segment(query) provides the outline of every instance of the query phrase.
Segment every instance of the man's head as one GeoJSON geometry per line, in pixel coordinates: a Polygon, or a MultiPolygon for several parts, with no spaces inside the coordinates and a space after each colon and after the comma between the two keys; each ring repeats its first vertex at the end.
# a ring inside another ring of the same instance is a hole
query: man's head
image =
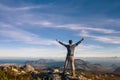
{"type": "Polygon", "coordinates": [[[69,44],[72,44],[72,40],[69,40],[69,44]]]}

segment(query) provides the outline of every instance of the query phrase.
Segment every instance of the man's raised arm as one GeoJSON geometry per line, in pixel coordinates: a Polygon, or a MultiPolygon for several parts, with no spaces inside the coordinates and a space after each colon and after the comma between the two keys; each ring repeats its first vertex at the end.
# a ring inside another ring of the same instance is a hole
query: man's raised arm
{"type": "Polygon", "coordinates": [[[57,39],[56,40],[57,42],[64,46],[65,46],[67,45],[63,43],[57,39]]]}
{"type": "Polygon", "coordinates": [[[78,46],[84,39],[83,37],[81,40],[76,43],[75,42],[75,46],[78,46]]]}

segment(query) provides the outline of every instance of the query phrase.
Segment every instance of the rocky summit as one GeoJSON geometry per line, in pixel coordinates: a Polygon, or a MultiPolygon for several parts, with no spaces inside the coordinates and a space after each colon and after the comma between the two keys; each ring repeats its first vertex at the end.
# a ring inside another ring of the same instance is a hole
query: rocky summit
{"type": "MultiPolygon", "coordinates": [[[[104,67],[102,65],[98,64],[92,64],[88,62],[81,60],[77,59],[79,60],[75,60],[76,68],[77,68],[76,71],[76,77],[72,77],[71,74],[71,70],[68,68],[67,72],[64,75],[63,73],[63,69],[62,67],[51,67],[44,69],[37,68],[31,65],[26,63],[27,64],[19,64],[21,65],[13,64],[0,64],[0,80],[120,80],[119,67],[113,72],[109,72],[109,73],[105,71],[104,72],[104,67]]],[[[61,65],[59,63],[55,62],[55,63],[50,61],[51,62],[46,61],[46,64],[51,63],[52,63],[52,66],[57,64],[61,65]]],[[[44,61],[43,62],[42,60],[42,64],[44,64],[44,61]]],[[[31,63],[30,60],[29,63],[31,63]]],[[[33,63],[35,63],[34,60],[33,63]]],[[[40,61],[39,66],[40,64],[41,66],[40,62],[41,63],[40,61]]]]}

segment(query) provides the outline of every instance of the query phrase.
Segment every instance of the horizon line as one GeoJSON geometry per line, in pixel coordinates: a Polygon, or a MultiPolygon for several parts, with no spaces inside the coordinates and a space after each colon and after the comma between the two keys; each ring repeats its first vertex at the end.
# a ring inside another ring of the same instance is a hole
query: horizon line
{"type": "MultiPolygon", "coordinates": [[[[92,56],[88,57],[75,57],[75,59],[78,58],[120,58],[120,56],[92,56]]],[[[37,58],[46,59],[50,59],[57,58],[55,57],[0,57],[1,58],[15,58],[13,59],[18,58],[28,58],[32,59],[37,58]]],[[[59,58],[64,58],[66,57],[56,57],[58,58],[61,59],[59,58]]]]}

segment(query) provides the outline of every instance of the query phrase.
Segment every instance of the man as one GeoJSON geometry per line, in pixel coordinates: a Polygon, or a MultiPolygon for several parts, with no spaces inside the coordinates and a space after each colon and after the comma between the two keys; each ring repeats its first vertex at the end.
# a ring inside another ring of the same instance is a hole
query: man
{"type": "Polygon", "coordinates": [[[68,66],[68,63],[69,61],[72,69],[72,76],[75,77],[75,71],[74,58],[74,53],[75,47],[79,45],[84,39],[83,37],[81,40],[74,44],[73,45],[72,40],[69,40],[69,44],[68,45],[63,43],[60,41],[56,39],[57,43],[58,41],[59,43],[67,48],[67,54],[65,62],[64,69],[63,73],[65,73],[68,66]]]}

